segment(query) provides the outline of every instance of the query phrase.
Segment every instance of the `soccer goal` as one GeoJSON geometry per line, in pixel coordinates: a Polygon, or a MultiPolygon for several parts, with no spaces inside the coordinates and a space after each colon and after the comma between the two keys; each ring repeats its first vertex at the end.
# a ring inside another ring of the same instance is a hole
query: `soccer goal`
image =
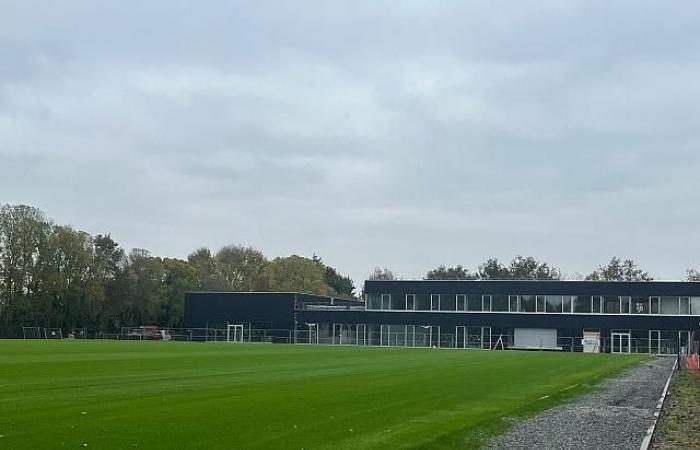
{"type": "Polygon", "coordinates": [[[41,339],[42,337],[41,331],[39,327],[23,327],[23,333],[24,339],[41,339]]]}
{"type": "Polygon", "coordinates": [[[227,342],[243,342],[243,324],[227,324],[227,342]]]}
{"type": "Polygon", "coordinates": [[[62,330],[59,328],[44,328],[44,338],[47,339],[61,339],[63,338],[62,334],[62,330]]]}

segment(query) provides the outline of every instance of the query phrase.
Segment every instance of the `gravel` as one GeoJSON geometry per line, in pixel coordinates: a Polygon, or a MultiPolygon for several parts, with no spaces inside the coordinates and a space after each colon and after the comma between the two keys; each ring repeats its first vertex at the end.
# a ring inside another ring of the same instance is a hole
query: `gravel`
{"type": "Polygon", "coordinates": [[[602,382],[595,391],[574,399],[569,403],[561,405],[529,418],[517,421],[513,428],[488,443],[486,449],[631,449],[638,450],[653,419],[654,410],[674,363],[674,358],[660,357],[625,371],[619,375],[602,382]]]}

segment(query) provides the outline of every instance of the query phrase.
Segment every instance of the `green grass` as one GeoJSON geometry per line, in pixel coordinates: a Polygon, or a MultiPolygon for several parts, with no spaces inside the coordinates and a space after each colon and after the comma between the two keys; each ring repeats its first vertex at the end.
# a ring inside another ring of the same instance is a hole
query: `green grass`
{"type": "Polygon", "coordinates": [[[328,347],[249,344],[112,341],[0,341],[0,449],[69,448],[154,448],[183,449],[206,448],[334,449],[351,448],[461,448],[478,446],[483,439],[506,428],[504,418],[536,412],[586,390],[597,381],[641,361],[644,357],[588,354],[385,348],[328,347]]]}

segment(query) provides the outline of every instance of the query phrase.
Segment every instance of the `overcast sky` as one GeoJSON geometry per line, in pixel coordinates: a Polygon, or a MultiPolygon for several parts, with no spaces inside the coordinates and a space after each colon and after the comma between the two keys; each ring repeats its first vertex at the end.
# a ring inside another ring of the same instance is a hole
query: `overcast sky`
{"type": "Polygon", "coordinates": [[[216,248],[229,243],[255,246],[270,257],[314,253],[360,283],[375,266],[387,267],[403,278],[417,278],[437,264],[474,266],[491,256],[509,260],[516,255],[532,255],[572,273],[587,273],[614,255],[633,258],[658,278],[679,279],[688,267],[700,267],[700,6],[697,2],[621,1],[326,2],[76,1],[0,1],[0,203],[27,203],[41,208],[52,219],[92,233],[109,233],[126,248],[143,247],[160,256],[184,257],[198,246],[216,248]]]}

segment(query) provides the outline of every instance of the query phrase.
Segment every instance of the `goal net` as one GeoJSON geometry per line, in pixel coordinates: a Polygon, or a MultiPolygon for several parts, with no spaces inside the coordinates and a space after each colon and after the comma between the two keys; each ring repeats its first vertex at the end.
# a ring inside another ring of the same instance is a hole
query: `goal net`
{"type": "Polygon", "coordinates": [[[41,339],[42,337],[41,331],[39,327],[23,327],[23,335],[24,339],[41,339]]]}
{"type": "Polygon", "coordinates": [[[47,339],[61,339],[63,338],[62,334],[62,330],[59,328],[44,328],[44,338],[47,339]]]}

